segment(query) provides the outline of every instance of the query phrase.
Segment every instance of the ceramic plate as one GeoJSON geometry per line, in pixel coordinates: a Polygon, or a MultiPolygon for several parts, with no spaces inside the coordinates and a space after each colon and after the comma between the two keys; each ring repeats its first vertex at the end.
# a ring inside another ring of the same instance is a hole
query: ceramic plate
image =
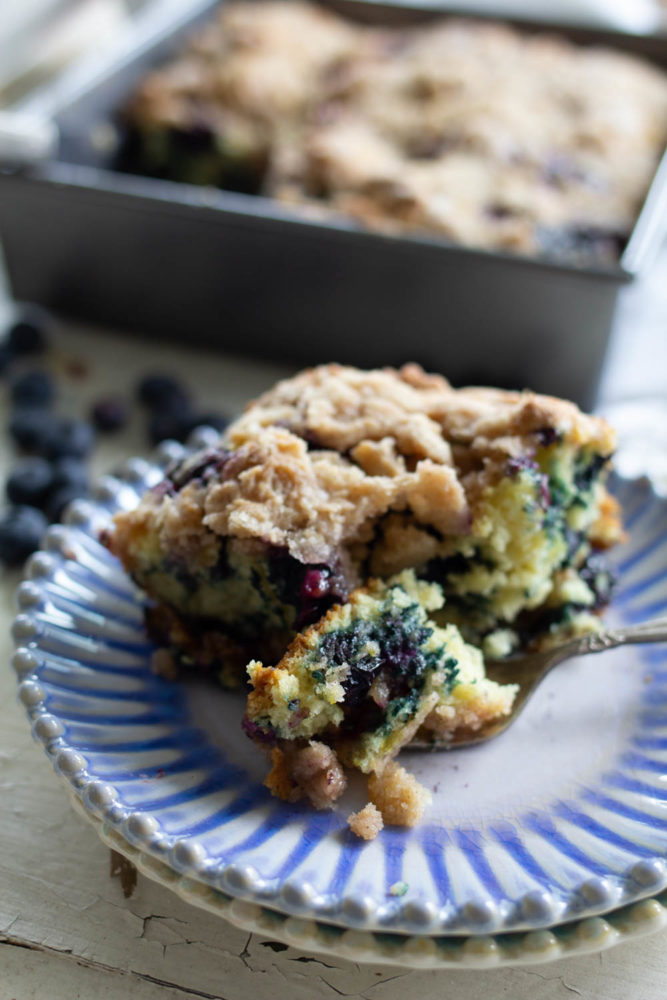
{"type": "Polygon", "coordinates": [[[412,935],[347,929],[312,919],[291,917],[263,906],[238,899],[179,873],[169,866],[129,844],[125,838],[82,807],[79,799],[73,794],[74,807],[97,827],[99,835],[110,847],[126,856],[148,877],[172,890],[190,904],[222,917],[235,926],[258,935],[265,940],[281,942],[303,951],[325,954],[357,963],[381,964],[418,969],[475,969],[538,964],[602,951],[621,943],[649,935],[667,927],[667,893],[620,908],[602,916],[589,917],[547,929],[493,935],[451,936],[412,935]]]}
{"type": "MultiPolygon", "coordinates": [[[[131,508],[175,452],[172,442],[154,464],[133,459],[122,474],[102,481],[94,502],[72,506],[66,524],[49,530],[42,551],[33,556],[19,594],[20,613],[14,627],[20,694],[36,735],[88,815],[102,822],[104,833],[189,882],[282,914],[349,929],[423,936],[479,935],[537,930],[611,911],[665,889],[667,881],[667,648],[630,647],[566,663],[547,679],[524,714],[505,735],[483,747],[437,754],[403,753],[404,762],[434,794],[434,805],[415,830],[385,829],[373,843],[360,842],[347,831],[346,816],[365,802],[362,785],[352,786],[335,811],[323,813],[273,800],[262,784],[267,764],[238,728],[244,699],[198,683],[172,684],[149,672],[151,647],[142,627],[142,596],[96,537],[116,508],[131,508]]],[[[607,620],[626,624],[666,613],[667,501],[656,497],[646,482],[614,483],[627,515],[628,542],[613,555],[621,582],[607,620]]]]}

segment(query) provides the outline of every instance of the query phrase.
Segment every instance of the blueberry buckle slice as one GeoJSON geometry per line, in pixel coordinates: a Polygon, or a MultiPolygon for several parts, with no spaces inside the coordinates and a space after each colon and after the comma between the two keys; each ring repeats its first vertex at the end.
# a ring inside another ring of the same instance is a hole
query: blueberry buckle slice
{"type": "Polygon", "coordinates": [[[321,620],[297,637],[274,668],[254,659],[247,668],[253,689],[248,698],[244,727],[247,734],[257,742],[298,745],[314,739],[329,745],[342,763],[368,773],[381,770],[422,725],[441,730],[445,720],[452,731],[459,723],[474,727],[475,711],[481,719],[509,711],[515,690],[504,689],[485,679],[481,652],[465,644],[455,626],[439,627],[428,615],[443,606],[442,590],[436,585],[417,580],[413,572],[406,571],[388,582],[374,581],[352,592],[347,603],[333,607],[321,620]]]}

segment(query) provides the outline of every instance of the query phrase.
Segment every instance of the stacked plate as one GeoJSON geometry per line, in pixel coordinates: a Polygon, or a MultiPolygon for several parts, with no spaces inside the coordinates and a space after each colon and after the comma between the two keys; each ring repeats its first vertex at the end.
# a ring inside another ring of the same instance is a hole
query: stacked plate
{"type": "MultiPolygon", "coordinates": [[[[143,629],[142,596],[97,538],[117,508],[132,508],[181,447],[169,442],[154,464],[137,459],[99,485],[94,501],[72,505],[65,525],[50,529],[42,550],[32,557],[18,595],[21,612],[14,625],[19,692],[36,736],[69,787],[77,808],[97,827],[101,837],[149,876],[169,886],[192,903],[215,912],[239,926],[308,951],[328,952],[359,961],[428,968],[532,963],[600,949],[667,924],[667,648],[630,647],[564,664],[544,682],[526,711],[503,737],[479,748],[430,754],[404,753],[409,768],[433,793],[434,801],[421,826],[409,831],[388,827],[370,844],[350,834],[345,817],[365,802],[362,786],[350,788],[336,810],[324,813],[274,800],[262,784],[266,764],[239,728],[243,699],[196,683],[175,684],[150,671],[151,646],[143,629]]],[[[621,581],[607,620],[621,625],[667,613],[667,501],[656,496],[646,481],[617,480],[614,487],[625,509],[629,541],[613,555],[621,581]]]]}

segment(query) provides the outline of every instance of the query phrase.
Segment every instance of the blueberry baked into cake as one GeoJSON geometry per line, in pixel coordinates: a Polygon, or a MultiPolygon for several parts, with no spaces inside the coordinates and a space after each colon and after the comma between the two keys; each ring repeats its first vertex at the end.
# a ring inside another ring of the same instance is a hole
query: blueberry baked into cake
{"type": "Polygon", "coordinates": [[[214,22],[205,27],[172,62],[146,76],[124,109],[127,140],[122,158],[127,169],[178,180],[259,193],[324,213],[342,213],[373,229],[389,232],[425,232],[472,246],[595,261],[616,260],[630,232],[667,139],[667,75],[652,64],[611,49],[578,46],[552,35],[523,33],[502,24],[449,19],[409,28],[372,28],[344,20],[326,9],[293,0],[225,3],[214,22]]]}
{"type": "Polygon", "coordinates": [[[444,600],[440,586],[417,580],[409,569],[387,581],[371,580],[365,587],[354,590],[345,604],[336,605],[317,622],[295,638],[276,667],[252,660],[247,669],[253,689],[249,696],[244,726],[251,737],[272,742],[288,740],[308,741],[324,733],[335,746],[339,760],[366,773],[373,772],[410,740],[422,725],[447,733],[478,728],[486,720],[508,713],[515,691],[511,685],[501,686],[484,677],[482,652],[464,642],[457,627],[449,624],[441,628],[428,618],[428,612],[442,608],[444,600]]]}
{"type": "MultiPolygon", "coordinates": [[[[273,753],[271,789],[287,798],[304,794],[322,806],[344,787],[343,764],[372,775],[375,782],[386,772],[402,788],[410,778],[391,760],[419,728],[445,740],[509,712],[515,692],[485,679],[482,654],[500,657],[519,649],[542,647],[598,627],[598,612],[609,601],[611,582],[600,553],[622,537],[619,509],[604,484],[615,435],[603,420],[583,414],[574,404],[546,396],[487,388],[454,389],[442,376],[425,374],[418,366],[368,371],[332,364],[308,370],[280,383],[253,402],[224,432],[219,443],[175,463],[132,511],[119,512],[105,541],[149,597],[148,626],[159,647],[159,663],[212,672],[228,687],[252,684],[244,724],[247,734],[273,753]]],[[[386,780],[376,791],[378,799],[392,787],[386,780]]]]}
{"type": "MultiPolygon", "coordinates": [[[[306,795],[320,809],[332,804],[346,787],[341,763],[378,777],[397,754],[421,730],[444,737],[460,731],[478,730],[485,722],[508,714],[517,690],[516,685],[500,685],[485,677],[482,652],[464,642],[457,627],[450,624],[440,627],[428,618],[428,612],[442,608],[444,600],[440,586],[417,580],[412,570],[406,570],[386,582],[371,579],[365,587],[354,590],[345,604],[334,606],[321,620],[297,636],[275,668],[252,660],[247,669],[252,686],[242,726],[257,743],[272,746],[272,769],[266,783],[280,797],[291,799],[306,795]]],[[[402,818],[416,821],[426,803],[423,794],[402,818]]]]}

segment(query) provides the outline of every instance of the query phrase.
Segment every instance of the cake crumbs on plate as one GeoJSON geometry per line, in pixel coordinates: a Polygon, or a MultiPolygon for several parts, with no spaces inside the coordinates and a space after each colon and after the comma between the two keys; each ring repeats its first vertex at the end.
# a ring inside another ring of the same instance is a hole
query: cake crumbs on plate
{"type": "Polygon", "coordinates": [[[371,840],[375,839],[384,826],[382,815],[376,806],[372,802],[368,802],[359,812],[348,815],[347,822],[351,831],[356,835],[365,840],[371,840]]]}
{"type": "Polygon", "coordinates": [[[419,822],[425,809],[432,801],[431,793],[411,774],[396,762],[391,760],[380,774],[375,773],[369,777],[368,788],[370,801],[380,812],[385,824],[390,825],[413,827],[419,822]]]}
{"type": "Polygon", "coordinates": [[[316,809],[329,809],[345,790],[348,781],[333,749],[325,744],[311,739],[306,746],[296,747],[274,747],[271,751],[272,768],[263,783],[274,796],[285,801],[294,802],[306,796],[316,809]]]}
{"type": "MultiPolygon", "coordinates": [[[[347,821],[352,832],[366,841],[375,839],[385,825],[412,827],[419,822],[425,809],[432,801],[431,793],[409,772],[394,761],[390,761],[381,772],[371,774],[368,782],[369,802],[359,812],[349,815],[347,821]]],[[[391,895],[403,895],[409,886],[403,882],[398,882],[390,888],[391,895]]]]}

